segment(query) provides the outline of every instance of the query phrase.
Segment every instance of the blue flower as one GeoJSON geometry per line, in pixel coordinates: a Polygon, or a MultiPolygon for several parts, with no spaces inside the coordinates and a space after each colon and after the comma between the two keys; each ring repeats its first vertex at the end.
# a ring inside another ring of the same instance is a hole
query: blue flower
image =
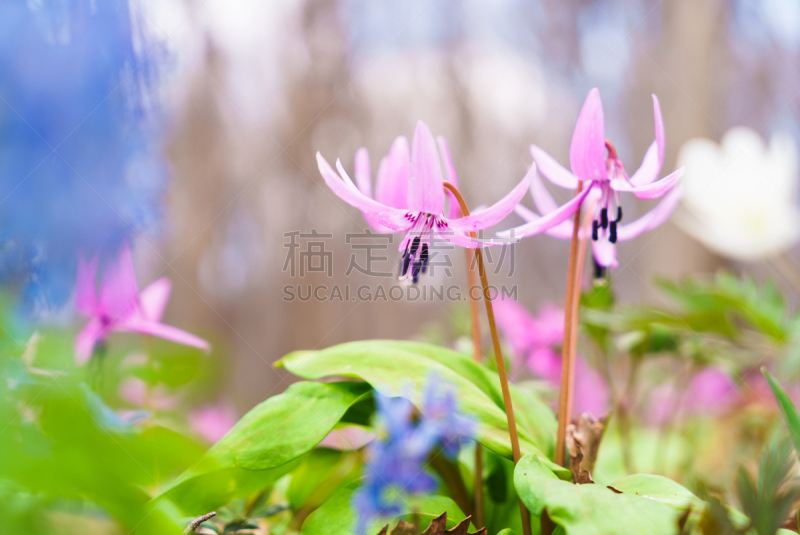
{"type": "Polygon", "coordinates": [[[160,217],[158,208],[166,175],[165,164],[159,149],[159,126],[149,102],[155,67],[154,58],[135,29],[127,0],[62,0],[58,1],[13,1],[0,3],[0,281],[24,288],[29,306],[41,309],[60,305],[69,298],[73,286],[77,251],[110,255],[132,234],[153,231],[160,217]]]}
{"type": "Polygon", "coordinates": [[[455,391],[432,374],[428,379],[424,394],[421,411],[417,415],[411,402],[402,397],[388,398],[376,392],[378,437],[368,448],[369,458],[364,482],[353,498],[353,505],[358,515],[358,533],[364,533],[369,523],[377,517],[396,515],[402,511],[402,501],[405,496],[431,492],[436,489],[436,480],[425,471],[425,464],[432,451],[439,447],[448,457],[456,458],[461,446],[471,439],[475,430],[474,421],[459,412],[455,391]]]}

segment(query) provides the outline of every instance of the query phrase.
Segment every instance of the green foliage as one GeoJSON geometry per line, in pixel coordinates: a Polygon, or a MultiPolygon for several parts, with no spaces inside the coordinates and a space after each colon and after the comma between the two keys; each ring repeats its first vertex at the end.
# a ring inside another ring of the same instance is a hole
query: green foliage
{"type": "MultiPolygon", "coordinates": [[[[309,516],[302,526],[301,535],[357,535],[356,530],[357,514],[352,507],[352,496],[359,484],[355,482],[341,488],[317,510],[309,516]]],[[[408,512],[414,511],[415,515],[407,514],[377,519],[371,523],[367,530],[367,534],[374,535],[378,533],[384,525],[389,524],[391,529],[400,519],[413,522],[416,516],[419,520],[419,525],[427,525],[435,518],[446,512],[447,516],[447,529],[451,528],[466,517],[450,498],[443,496],[429,495],[411,499],[405,508],[408,512]]]]}
{"type": "Polygon", "coordinates": [[[235,497],[241,497],[261,489],[289,472],[298,465],[292,463],[309,451],[328,434],[352,405],[372,394],[369,387],[362,383],[344,382],[327,384],[302,382],[291,386],[283,393],[268,399],[246,414],[227,435],[210,449],[200,462],[185,473],[162,495],[171,498],[189,514],[201,514],[225,504],[235,497]]]}
{"type": "MultiPolygon", "coordinates": [[[[582,318],[589,333],[615,333],[623,336],[624,349],[637,357],[654,353],[687,351],[693,357],[692,345],[686,346],[687,341],[701,337],[707,344],[710,336],[735,343],[745,343],[748,331],[758,333],[771,343],[781,345],[789,341],[796,321],[790,314],[784,298],[771,281],[760,286],[751,278],[740,278],[721,271],[712,280],[688,278],[678,282],[659,280],[656,285],[666,299],[661,305],[648,305],[584,308],[582,318]]],[[[584,295],[585,302],[604,301],[593,296],[599,289],[584,295]]]]}
{"type": "Polygon", "coordinates": [[[355,452],[346,452],[324,448],[317,448],[309,453],[303,460],[301,465],[293,471],[286,495],[290,505],[296,511],[303,509],[311,512],[318,507],[340,487],[361,477],[363,466],[362,454],[355,452]]]}
{"type": "Polygon", "coordinates": [[[762,456],[756,481],[744,467],[740,468],[736,480],[737,494],[743,510],[751,520],[751,526],[757,535],[774,535],[788,517],[794,503],[800,496],[800,482],[794,474],[794,460],[789,442],[783,442],[770,446],[762,456]]]}
{"type": "Polygon", "coordinates": [[[688,508],[692,505],[692,495],[688,490],[678,491],[679,485],[665,478],[643,475],[633,480],[621,480],[608,487],[595,484],[578,485],[558,479],[535,455],[526,455],[517,465],[514,476],[514,483],[521,499],[534,515],[539,516],[546,510],[554,523],[563,527],[566,535],[582,535],[588,533],[603,535],[638,535],[645,533],[679,534],[678,522],[681,516],[681,504],[688,508]],[[613,490],[617,484],[631,488],[613,490]],[[637,488],[649,491],[647,495],[637,492],[637,488]]]}
{"type": "Polygon", "coordinates": [[[786,420],[796,451],[800,452],[800,416],[791,400],[774,377],[763,367],[762,372],[766,378],[781,408],[786,420]]]}
{"type": "MultiPolygon", "coordinates": [[[[366,381],[382,394],[389,396],[403,395],[416,404],[421,403],[422,387],[431,374],[437,375],[439,379],[453,386],[458,395],[461,410],[478,421],[477,440],[489,449],[500,455],[511,458],[511,449],[505,413],[496,402],[493,379],[490,371],[478,372],[477,365],[464,355],[434,346],[391,341],[366,341],[343,344],[319,351],[293,353],[283,358],[280,364],[291,372],[307,379],[319,379],[332,376],[356,377],[366,381]]],[[[525,428],[520,427],[519,432],[522,452],[537,454],[547,460],[543,452],[551,449],[550,443],[537,443],[525,428]]],[[[526,416],[549,427],[552,423],[552,411],[540,402],[529,402],[535,408],[526,416]]],[[[546,460],[553,470],[570,478],[568,471],[546,460]]],[[[532,393],[516,393],[515,398],[534,398],[532,393]]]]}
{"type": "MultiPolygon", "coordinates": [[[[23,405],[15,404],[18,410],[3,429],[0,441],[0,479],[11,482],[22,496],[29,492],[31,503],[40,503],[41,497],[49,495],[74,500],[88,500],[102,507],[130,529],[145,534],[180,533],[185,526],[180,512],[169,499],[154,505],[142,488],[160,483],[159,470],[176,471],[184,468],[196,460],[199,450],[192,443],[156,426],[146,429],[135,428],[120,418],[95,394],[83,384],[63,379],[30,377],[20,397],[3,397],[3,412],[10,415],[13,410],[7,403],[24,399],[23,405]],[[152,441],[154,435],[163,439],[156,443],[152,441]]],[[[19,518],[20,501],[16,503],[3,502],[0,509],[4,516],[19,518]]]]}

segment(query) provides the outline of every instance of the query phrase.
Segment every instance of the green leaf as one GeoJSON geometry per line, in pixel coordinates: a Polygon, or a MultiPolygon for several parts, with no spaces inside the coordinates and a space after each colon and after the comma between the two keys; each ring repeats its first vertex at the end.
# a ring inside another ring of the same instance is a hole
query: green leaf
{"type": "Polygon", "coordinates": [[[167,495],[183,507],[188,514],[200,514],[223,505],[233,498],[267,485],[281,477],[295,467],[291,463],[309,451],[326,436],[352,405],[370,396],[372,390],[364,383],[342,382],[326,384],[302,382],[291,385],[284,393],[268,399],[247,413],[226,436],[214,445],[202,461],[182,475],[162,496],[167,495]]]}
{"type": "MultiPolygon", "coordinates": [[[[420,348],[424,344],[413,344],[391,341],[364,341],[343,344],[319,351],[292,353],[283,358],[280,362],[287,370],[303,378],[316,379],[332,376],[356,377],[365,380],[383,395],[408,397],[415,405],[420,406],[424,387],[432,374],[455,388],[462,412],[478,420],[477,440],[487,448],[504,457],[511,458],[511,449],[505,412],[495,403],[494,396],[486,393],[493,390],[492,381],[487,380],[487,375],[471,365],[469,357],[433,346],[426,346],[424,353],[420,348]]],[[[520,447],[523,453],[535,453],[543,459],[548,458],[524,426],[519,426],[520,447]]],[[[571,478],[569,471],[546,460],[544,461],[551,469],[567,478],[571,478]]],[[[528,416],[538,418],[545,414],[545,406],[540,412],[528,416]]],[[[552,412],[547,407],[546,412],[552,417],[552,412]]]]}
{"type": "Polygon", "coordinates": [[[796,450],[800,453],[800,416],[791,400],[774,377],[769,372],[766,368],[762,367],[762,372],[766,378],[785,416],[790,433],[796,450]]]}
{"type": "Polygon", "coordinates": [[[286,493],[287,498],[293,510],[297,510],[302,507],[314,509],[322,503],[338,488],[344,483],[360,478],[362,469],[361,454],[357,452],[347,452],[324,448],[318,448],[313,450],[306,456],[298,469],[294,471],[286,493]]]}
{"type": "MultiPolygon", "coordinates": [[[[300,531],[301,535],[356,535],[357,514],[352,505],[352,497],[358,486],[358,482],[354,482],[342,487],[306,519],[300,531]]],[[[403,514],[374,520],[367,529],[367,535],[376,535],[384,525],[389,524],[391,528],[401,519],[411,522],[413,518],[411,511],[417,512],[421,524],[425,527],[435,518],[445,512],[447,513],[447,529],[451,528],[466,517],[451,498],[443,496],[429,495],[410,499],[406,508],[407,514],[403,514]]]]}
{"type": "Polygon", "coordinates": [[[705,503],[690,491],[678,483],[664,476],[648,474],[632,474],[616,481],[611,485],[616,489],[626,493],[643,495],[679,510],[684,511],[689,507],[702,507],[705,503]]]}
{"type": "MultiPolygon", "coordinates": [[[[643,533],[678,534],[678,522],[681,512],[673,506],[664,504],[652,497],[627,492],[617,493],[609,488],[596,484],[576,485],[559,479],[534,455],[526,455],[516,466],[514,479],[516,488],[523,502],[535,516],[540,516],[546,508],[554,523],[563,527],[566,535],[639,535],[643,533]]],[[[632,480],[629,484],[652,488],[659,486],[655,481],[632,480]]],[[[670,500],[675,498],[675,488],[669,488],[670,500]]]]}
{"type": "Polygon", "coordinates": [[[513,530],[509,528],[507,528],[498,532],[497,535],[516,535],[516,532],[513,530]]]}

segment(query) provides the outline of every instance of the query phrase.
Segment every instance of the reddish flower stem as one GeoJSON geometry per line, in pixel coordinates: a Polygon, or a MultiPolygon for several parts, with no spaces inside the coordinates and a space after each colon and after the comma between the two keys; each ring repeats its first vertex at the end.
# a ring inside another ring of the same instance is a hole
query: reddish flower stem
{"type": "MultiPolygon", "coordinates": [[[[485,268],[480,247],[476,248],[474,252],[483,291],[483,298],[485,305],[490,329],[504,404],[509,429],[512,451],[512,456],[516,466],[521,457],[521,452],[506,371],[493,311],[492,302],[485,268]]],[[[531,535],[530,513],[520,499],[519,503],[523,530],[523,535],[531,535]]],[[[462,196],[456,187],[450,183],[445,181],[443,185],[448,190],[456,197],[463,213],[468,215],[469,211],[462,196]]],[[[476,487],[476,496],[479,494],[476,487]]],[[[474,233],[470,234],[475,237],[474,233]]]]}
{"type": "MultiPolygon", "coordinates": [[[[577,314],[579,305],[580,285],[580,272],[578,268],[578,243],[581,212],[580,207],[573,217],[573,232],[571,240],[567,277],[565,304],[565,319],[564,336],[562,346],[562,365],[558,412],[558,424],[556,441],[555,462],[562,467],[565,463],[565,444],[566,428],[572,412],[575,360],[575,350],[574,345],[577,335],[577,314]]],[[[583,185],[580,181],[576,190],[576,196],[580,193],[583,185]]]]}

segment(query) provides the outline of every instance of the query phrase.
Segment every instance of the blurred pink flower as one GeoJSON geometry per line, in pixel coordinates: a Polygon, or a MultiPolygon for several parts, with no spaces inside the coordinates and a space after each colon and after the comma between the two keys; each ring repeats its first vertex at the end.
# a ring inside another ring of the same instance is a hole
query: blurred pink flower
{"type": "Polygon", "coordinates": [[[211,443],[215,443],[221,439],[236,423],[238,419],[236,411],[230,404],[224,403],[220,403],[215,405],[207,406],[191,412],[188,417],[188,421],[190,426],[193,431],[211,443]]]}
{"type": "Polygon", "coordinates": [[[648,421],[654,424],[660,424],[676,416],[703,416],[723,413],[732,408],[742,397],[735,381],[725,372],[713,366],[708,366],[695,373],[685,391],[678,391],[674,383],[665,384],[654,389],[650,395],[648,421]]]}
{"type": "MultiPolygon", "coordinates": [[[[509,299],[495,301],[495,313],[498,325],[514,354],[514,369],[520,369],[520,359],[525,358],[525,363],[531,372],[547,381],[556,388],[560,387],[561,367],[561,356],[557,351],[563,341],[564,325],[564,312],[550,302],[543,305],[538,316],[534,317],[521,304],[509,299]]],[[[575,395],[573,403],[573,414],[579,415],[586,411],[598,417],[608,411],[608,388],[602,376],[590,367],[582,357],[578,356],[576,360],[575,381],[575,395]]]]}
{"type": "Polygon", "coordinates": [[[680,199],[681,191],[675,185],[684,172],[683,167],[657,182],[663,164],[665,145],[664,125],[657,96],[653,95],[655,122],[655,140],[649,148],[639,169],[630,178],[618,157],[613,144],[605,139],[604,118],[599,92],[596,88],[591,90],[582,108],[574,131],[570,149],[571,173],[537,146],[531,146],[531,152],[539,173],[558,186],[573,190],[577,188],[579,181],[585,183],[581,193],[559,208],[537,176],[532,183],[531,193],[541,216],[521,206],[516,208],[517,213],[528,222],[516,228],[498,233],[501,237],[523,237],[545,232],[559,238],[569,239],[572,235],[572,224],[567,220],[577,211],[588,196],[592,196],[596,203],[592,233],[594,258],[599,265],[605,267],[616,267],[616,241],[631,239],[663,223],[670,215],[680,199]],[[620,192],[629,192],[641,199],[659,198],[671,191],[656,208],[630,224],[619,225],[622,219],[620,192]]]}
{"type": "Polygon", "coordinates": [[[369,443],[375,438],[375,434],[369,431],[364,427],[352,425],[332,430],[320,443],[319,446],[340,450],[357,450],[369,443]]]}
{"type": "Polygon", "coordinates": [[[170,409],[176,406],[179,400],[179,396],[174,395],[170,396],[162,385],[158,385],[149,389],[147,384],[139,378],[130,377],[125,379],[120,383],[118,391],[120,398],[134,405],[150,409],[165,410],[170,409]]]}
{"type": "Polygon", "coordinates": [[[87,262],[81,254],[78,259],[75,304],[79,312],[90,320],[77,336],[74,345],[77,363],[81,365],[89,360],[97,344],[103,341],[111,331],[126,331],[155,336],[208,351],[211,347],[206,341],[187,332],[160,322],[171,291],[171,282],[166,278],[161,278],[150,284],[140,294],[138,291],[130,247],[126,243],[121,249],[118,256],[105,270],[99,296],[95,286],[98,264],[97,256],[87,262]]]}
{"type": "MultiPolygon", "coordinates": [[[[399,249],[403,254],[400,267],[400,280],[410,279],[416,284],[421,273],[425,273],[428,263],[430,246],[435,236],[465,248],[477,248],[487,245],[503,245],[498,241],[494,242],[472,238],[469,233],[489,228],[503,220],[520,200],[528,188],[534,172],[534,165],[514,189],[496,204],[478,213],[459,218],[452,218],[444,215],[444,193],[442,169],[436,143],[429,129],[423,122],[419,120],[412,142],[408,165],[406,197],[407,206],[399,207],[402,188],[393,187],[382,201],[372,199],[356,187],[338,160],[336,164],[339,175],[318,152],[317,157],[319,169],[327,185],[344,201],[361,210],[371,224],[378,224],[391,231],[406,232],[405,238],[401,241],[399,249]]],[[[398,164],[401,158],[406,157],[400,141],[390,164],[394,180],[402,180],[406,163],[398,164]]],[[[358,164],[362,188],[366,188],[368,177],[365,172],[364,152],[360,153],[358,164]]],[[[445,166],[449,179],[455,178],[451,162],[447,161],[445,166]]]]}

